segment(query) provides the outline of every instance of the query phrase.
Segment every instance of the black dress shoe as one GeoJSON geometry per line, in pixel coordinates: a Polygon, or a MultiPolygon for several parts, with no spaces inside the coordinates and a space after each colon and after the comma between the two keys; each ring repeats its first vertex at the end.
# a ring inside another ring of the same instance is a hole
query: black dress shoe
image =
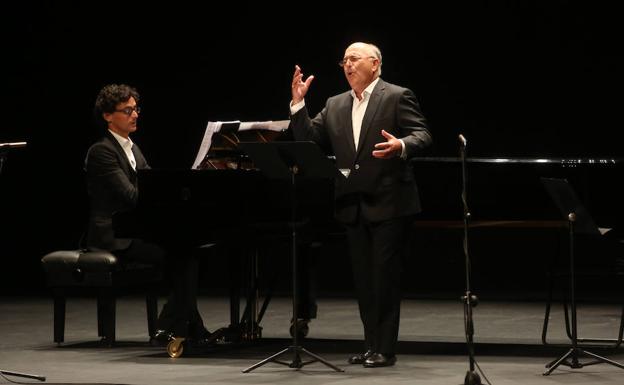
{"type": "Polygon", "coordinates": [[[167,345],[170,341],[174,339],[175,336],[173,332],[165,330],[159,329],[150,340],[150,344],[153,346],[167,346],[167,345]]]}
{"type": "Polygon", "coordinates": [[[393,366],[396,361],[396,355],[390,355],[379,353],[374,353],[364,361],[363,366],[369,368],[376,367],[380,367],[393,366]]]}
{"type": "Polygon", "coordinates": [[[203,327],[202,327],[189,334],[189,339],[199,340],[203,340],[208,339],[211,337],[212,333],[205,328],[203,327]]]}
{"type": "Polygon", "coordinates": [[[188,338],[188,342],[193,348],[197,349],[201,349],[212,348],[218,344],[219,336],[218,334],[213,334],[207,331],[202,337],[198,338],[188,338]]]}
{"type": "Polygon", "coordinates": [[[374,353],[374,352],[370,349],[363,353],[357,354],[348,358],[348,363],[351,364],[364,364],[367,358],[371,357],[374,353]]]}

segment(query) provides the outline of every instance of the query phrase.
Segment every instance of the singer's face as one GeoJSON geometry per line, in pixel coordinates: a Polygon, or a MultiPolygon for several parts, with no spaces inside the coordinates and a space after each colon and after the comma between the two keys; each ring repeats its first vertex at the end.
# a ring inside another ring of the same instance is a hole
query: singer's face
{"type": "Polygon", "coordinates": [[[343,59],[344,63],[343,68],[345,76],[351,87],[356,93],[360,94],[376,77],[375,73],[376,73],[379,63],[378,59],[376,59],[368,46],[360,44],[353,44],[346,49],[343,59]]]}
{"type": "Polygon", "coordinates": [[[137,104],[134,98],[132,97],[127,101],[116,105],[115,112],[102,114],[104,118],[108,123],[108,129],[127,139],[129,134],[137,130],[137,123],[138,117],[137,104]]]}

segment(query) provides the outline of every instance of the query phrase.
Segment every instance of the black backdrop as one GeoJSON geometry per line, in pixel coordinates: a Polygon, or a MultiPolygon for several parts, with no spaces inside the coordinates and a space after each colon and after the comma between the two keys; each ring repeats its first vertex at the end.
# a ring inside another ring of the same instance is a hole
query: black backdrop
{"type": "Polygon", "coordinates": [[[380,2],[374,5],[312,2],[277,8],[266,3],[209,5],[178,1],[159,6],[129,2],[28,2],[3,11],[3,95],[0,141],[28,141],[28,148],[10,153],[0,180],[2,287],[18,292],[44,286],[38,260],[48,250],[75,247],[85,219],[85,201],[81,167],[86,149],[95,136],[91,111],[96,93],[104,84],[124,82],[137,87],[142,95],[140,127],[134,138],[142,147],[153,167],[190,167],[207,120],[274,120],[287,118],[290,84],[294,63],[315,76],[307,101],[311,111],[319,111],[327,97],[346,90],[348,86],[336,64],[349,42],[368,41],[379,45],[384,56],[383,79],[411,88],[418,95],[435,137],[432,155],[451,156],[457,155],[457,133],[468,137],[472,156],[611,156],[623,156],[621,122],[623,53],[620,14],[593,1],[516,1],[412,2],[380,2]]]}

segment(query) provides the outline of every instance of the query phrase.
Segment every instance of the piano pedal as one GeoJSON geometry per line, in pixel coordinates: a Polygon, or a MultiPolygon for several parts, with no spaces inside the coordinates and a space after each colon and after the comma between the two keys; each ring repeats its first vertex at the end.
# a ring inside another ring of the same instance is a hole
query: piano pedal
{"type": "Polygon", "coordinates": [[[247,331],[243,333],[242,337],[243,341],[254,341],[262,338],[262,331],[260,327],[257,327],[255,330],[251,331],[247,331]]]}
{"type": "Polygon", "coordinates": [[[244,325],[229,325],[231,326],[221,328],[210,334],[209,338],[204,338],[199,340],[189,338],[177,337],[170,341],[167,346],[167,353],[172,358],[178,358],[183,355],[192,355],[205,353],[212,350],[219,345],[245,342],[260,339],[262,334],[262,327],[256,326],[252,332],[245,330],[244,325]]]}
{"type": "Polygon", "coordinates": [[[247,321],[243,321],[238,324],[232,324],[225,328],[220,329],[223,334],[223,342],[228,343],[240,343],[254,341],[262,338],[262,327],[255,323],[251,327],[247,321]]]}

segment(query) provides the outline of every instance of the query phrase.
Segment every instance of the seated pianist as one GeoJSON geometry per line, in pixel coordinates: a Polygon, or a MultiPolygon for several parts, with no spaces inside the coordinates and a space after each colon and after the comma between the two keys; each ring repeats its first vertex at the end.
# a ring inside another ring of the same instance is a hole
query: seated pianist
{"type": "Polygon", "coordinates": [[[113,213],[131,209],[136,205],[138,192],[137,170],[148,169],[148,164],[139,147],[131,140],[130,135],[137,130],[140,113],[139,103],[140,99],[137,90],[127,85],[110,84],[102,88],[96,98],[94,110],[95,119],[102,129],[102,137],[91,146],[86,154],[85,164],[90,210],[87,239],[87,248],[111,251],[123,263],[138,262],[156,265],[171,274],[172,291],[158,318],[156,335],[152,343],[157,344],[166,344],[175,337],[189,338],[199,344],[209,339],[210,333],[206,329],[197,308],[197,283],[198,255],[190,250],[181,250],[166,243],[156,244],[140,239],[116,238],[113,228],[113,213]]]}

